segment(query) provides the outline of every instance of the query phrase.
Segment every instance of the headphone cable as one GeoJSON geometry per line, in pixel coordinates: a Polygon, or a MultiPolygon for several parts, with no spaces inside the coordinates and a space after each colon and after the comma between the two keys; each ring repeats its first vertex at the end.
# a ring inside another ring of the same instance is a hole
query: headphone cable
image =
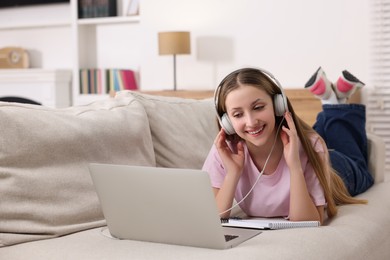
{"type": "Polygon", "coordinates": [[[277,132],[275,136],[273,144],[269,154],[268,155],[263,168],[259,174],[255,182],[252,186],[251,188],[245,196],[238,202],[226,210],[223,211],[218,214],[221,215],[229,211],[230,211],[236,207],[246,199],[253,190],[256,185],[260,179],[260,178],[263,174],[266,167],[268,163],[268,161],[273,151],[276,144],[277,137],[279,133],[281,127],[284,120],[284,116],[278,127],[277,132]]]}

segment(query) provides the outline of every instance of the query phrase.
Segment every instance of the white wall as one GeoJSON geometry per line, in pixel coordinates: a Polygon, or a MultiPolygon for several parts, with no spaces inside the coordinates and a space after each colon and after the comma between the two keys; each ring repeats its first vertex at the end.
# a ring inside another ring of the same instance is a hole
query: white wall
{"type": "MultiPolygon", "coordinates": [[[[128,61],[136,53],[141,77],[141,89],[146,90],[172,89],[173,81],[173,61],[171,56],[158,56],[157,33],[161,31],[186,30],[191,32],[192,54],[177,57],[178,89],[214,89],[216,84],[230,71],[243,66],[256,66],[264,68],[272,72],[286,88],[303,86],[320,64],[332,80],[336,80],[341,70],[347,69],[369,84],[370,54],[370,39],[369,0],[239,0],[141,0],[141,23],[134,25],[102,28],[116,34],[109,37],[100,37],[98,46],[114,46],[107,56],[112,58],[109,65],[112,66],[113,58],[117,59],[118,66],[135,66],[128,61]],[[124,43],[118,52],[118,39],[124,43]],[[130,31],[126,34],[120,27],[130,31]],[[139,39],[133,39],[136,33],[139,39]]],[[[32,59],[34,67],[53,68],[71,68],[72,64],[71,36],[70,25],[56,28],[24,29],[5,29],[0,30],[0,46],[18,45],[35,51],[36,57],[32,59]]],[[[67,22],[70,18],[68,6],[58,5],[56,10],[29,8],[15,10],[9,9],[0,9],[0,28],[6,23],[14,24],[21,21],[27,23],[41,19],[50,19],[53,14],[60,21],[67,22]]]]}
{"type": "Polygon", "coordinates": [[[369,11],[369,0],[272,0],[193,0],[189,1],[177,0],[143,0],[141,25],[144,32],[145,47],[143,51],[144,57],[142,64],[142,87],[147,88],[169,88],[172,84],[172,58],[165,56],[157,56],[157,35],[158,31],[187,30],[191,32],[192,42],[192,54],[188,56],[177,56],[178,74],[178,87],[183,89],[212,88],[230,71],[243,66],[258,66],[271,71],[285,87],[302,87],[320,64],[332,80],[336,80],[342,70],[346,68],[363,80],[368,80],[370,52],[369,11]],[[198,42],[203,39],[213,48],[226,48],[232,50],[231,57],[221,62],[203,61],[198,58],[199,47],[198,42]],[[225,42],[220,46],[212,46],[213,42],[225,42]]]}

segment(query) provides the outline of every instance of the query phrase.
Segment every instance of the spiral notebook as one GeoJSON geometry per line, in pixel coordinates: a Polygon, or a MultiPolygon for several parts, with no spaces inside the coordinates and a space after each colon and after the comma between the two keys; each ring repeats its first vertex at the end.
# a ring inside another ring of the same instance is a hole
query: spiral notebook
{"type": "Polygon", "coordinates": [[[271,229],[275,230],[276,229],[299,228],[312,227],[319,227],[321,224],[317,221],[291,221],[281,218],[250,218],[246,219],[234,218],[228,219],[221,219],[222,226],[227,227],[243,228],[254,229],[261,229],[259,230],[271,229]]]}

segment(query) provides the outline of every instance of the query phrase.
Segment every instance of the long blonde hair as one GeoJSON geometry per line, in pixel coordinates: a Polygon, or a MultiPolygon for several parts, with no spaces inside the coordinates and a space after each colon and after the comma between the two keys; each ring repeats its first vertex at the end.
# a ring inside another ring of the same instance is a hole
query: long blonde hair
{"type": "MultiPolygon", "coordinates": [[[[292,115],[299,138],[318,179],[323,189],[327,205],[326,209],[328,217],[331,218],[337,214],[337,205],[352,204],[364,204],[368,201],[354,198],[350,195],[342,179],[331,166],[328,152],[325,153],[325,158],[323,158],[315,151],[310,137],[317,135],[324,148],[326,146],[325,142],[314,129],[301,119],[296,114],[290,102],[287,97],[287,103],[289,111],[292,115]]],[[[234,71],[224,78],[218,87],[216,108],[219,118],[226,112],[225,100],[228,94],[233,90],[241,86],[246,85],[254,86],[263,90],[272,98],[277,94],[282,94],[281,89],[261,70],[253,68],[245,68],[234,71]]],[[[276,124],[281,123],[282,117],[276,117],[276,124]]]]}

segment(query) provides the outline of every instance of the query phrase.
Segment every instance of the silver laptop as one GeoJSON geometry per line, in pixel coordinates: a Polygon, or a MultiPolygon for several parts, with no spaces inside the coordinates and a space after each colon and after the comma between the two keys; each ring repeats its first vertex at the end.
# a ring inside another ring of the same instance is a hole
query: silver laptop
{"type": "Polygon", "coordinates": [[[208,248],[223,249],[235,246],[262,232],[258,230],[222,227],[216,205],[208,174],[198,170],[162,168],[120,165],[100,164],[93,163],[88,166],[95,186],[110,233],[115,238],[208,248]]]}

